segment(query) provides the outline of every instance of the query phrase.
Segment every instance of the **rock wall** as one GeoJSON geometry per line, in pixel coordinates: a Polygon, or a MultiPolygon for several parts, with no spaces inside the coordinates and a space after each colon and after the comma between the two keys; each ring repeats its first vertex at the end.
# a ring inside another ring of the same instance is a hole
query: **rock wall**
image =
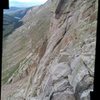
{"type": "MultiPolygon", "coordinates": [[[[45,4],[51,3],[50,6],[50,10],[52,14],[50,22],[50,25],[49,29],[46,34],[45,38],[44,38],[39,42],[38,43],[36,48],[35,51],[31,57],[31,59],[29,58],[32,62],[31,72],[30,70],[28,80],[25,84],[26,84],[25,87],[21,88],[11,96],[10,95],[10,100],[90,100],[90,93],[93,89],[94,71],[95,54],[96,38],[96,32],[97,22],[98,0],[50,0],[45,4]]],[[[24,65],[24,68],[29,68],[29,66],[24,65]]],[[[16,79],[15,77],[11,79],[16,79]]]]}
{"type": "Polygon", "coordinates": [[[51,21],[51,26],[49,31],[51,36],[48,38],[48,42],[47,46],[46,51],[39,64],[38,67],[37,71],[32,82],[33,93],[35,92],[38,98],[40,95],[39,99],[42,100],[89,100],[89,94],[93,87],[94,66],[95,55],[96,27],[96,20],[97,6],[96,8],[97,3],[95,0],[89,1],[91,0],[84,0],[86,1],[80,0],[72,0],[68,1],[64,0],[58,0],[58,4],[55,11],[54,12],[51,21]]]}

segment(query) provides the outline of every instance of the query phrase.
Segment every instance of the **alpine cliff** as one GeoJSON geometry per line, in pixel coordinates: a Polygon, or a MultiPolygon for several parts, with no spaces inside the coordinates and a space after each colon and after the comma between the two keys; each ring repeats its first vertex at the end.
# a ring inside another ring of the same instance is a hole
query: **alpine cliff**
{"type": "Polygon", "coordinates": [[[3,47],[2,68],[2,96],[1,100],[90,100],[90,91],[93,91],[94,71],[95,58],[96,38],[97,21],[98,5],[98,0],[48,0],[46,3],[40,6],[33,7],[27,11],[25,15],[21,20],[24,23],[20,27],[14,30],[13,32],[3,39],[3,47]]]}

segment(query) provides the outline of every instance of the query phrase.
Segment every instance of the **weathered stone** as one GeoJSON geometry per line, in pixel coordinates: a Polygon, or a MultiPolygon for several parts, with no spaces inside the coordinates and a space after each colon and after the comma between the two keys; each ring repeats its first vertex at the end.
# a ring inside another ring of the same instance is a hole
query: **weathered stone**
{"type": "Polygon", "coordinates": [[[2,91],[6,93],[2,100],[8,100],[5,98],[9,97],[10,100],[23,100],[20,98],[21,96],[27,100],[89,100],[90,96],[89,92],[93,90],[93,83],[95,55],[96,37],[97,22],[98,0],[49,0],[43,5],[38,7],[34,7],[30,10],[27,13],[23,19],[24,25],[19,28],[9,36],[5,42],[6,46],[4,48],[3,61],[8,67],[8,65],[12,68],[19,62],[17,70],[9,79],[10,81],[14,81],[14,83],[10,83],[4,86],[2,91]],[[12,88],[20,85],[19,90],[17,87],[13,89],[12,88]],[[25,78],[28,80],[24,81],[24,79],[25,78]],[[12,84],[11,90],[9,89],[12,84]],[[12,93],[13,91],[14,89],[14,93],[12,93]]]}
{"type": "Polygon", "coordinates": [[[58,94],[54,94],[51,100],[75,100],[75,98],[73,94],[61,93],[56,93],[58,94]]]}
{"type": "Polygon", "coordinates": [[[71,72],[71,70],[68,64],[64,63],[59,63],[59,64],[51,67],[52,80],[55,82],[61,79],[62,78],[67,77],[71,72]]]}

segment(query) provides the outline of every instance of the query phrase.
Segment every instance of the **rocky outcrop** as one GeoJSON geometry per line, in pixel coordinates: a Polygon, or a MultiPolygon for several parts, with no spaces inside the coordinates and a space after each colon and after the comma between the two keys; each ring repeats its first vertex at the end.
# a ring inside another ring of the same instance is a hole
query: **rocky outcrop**
{"type": "MultiPolygon", "coordinates": [[[[34,20],[38,15],[43,14],[43,15],[47,13],[48,12],[43,12],[41,11],[47,8],[45,8],[46,6],[49,10],[51,14],[50,18],[50,24],[49,28],[45,31],[45,35],[41,38],[39,37],[36,41],[34,37],[35,31],[31,36],[32,42],[33,44],[35,40],[35,43],[36,47],[30,48],[35,50],[32,54],[28,54],[25,59],[26,61],[21,62],[21,64],[18,70],[17,69],[17,74],[13,73],[14,76],[10,79],[15,80],[16,80],[18,75],[22,76],[24,72],[28,71],[27,72],[28,74],[24,73],[24,77],[20,78],[16,81],[11,81],[11,83],[6,85],[10,86],[12,83],[13,85],[27,77],[27,82],[23,83],[23,85],[18,89],[10,96],[6,96],[12,100],[90,100],[90,93],[93,89],[94,71],[95,51],[96,41],[97,14],[98,8],[98,1],[96,0],[50,0],[44,5],[39,7],[42,9],[37,8],[33,10],[33,11],[37,9],[39,9],[38,10],[37,14],[33,15],[33,16],[29,22],[29,20],[32,13],[29,11],[27,15],[27,19],[26,23],[30,24],[30,21],[34,23],[36,23],[32,21],[36,21],[38,20],[34,20]]],[[[33,28],[38,26],[38,30],[40,27],[36,24],[33,28]]],[[[42,34],[37,32],[37,36],[42,34]]],[[[39,16],[39,19],[41,19],[41,16],[39,16]]],[[[44,25],[43,22],[42,25],[44,25]]]]}
{"type": "Polygon", "coordinates": [[[44,38],[46,33],[49,29],[49,26],[51,14],[49,9],[50,9],[49,5],[45,5],[42,7],[43,6],[39,7],[34,7],[31,9],[29,9],[29,10],[22,20],[23,21],[23,25],[19,28],[17,29],[11,34],[7,37],[3,39],[3,55],[2,59],[3,58],[2,62],[3,70],[3,83],[7,82],[7,79],[11,77],[9,76],[12,76],[12,73],[16,71],[16,68],[17,70],[20,65],[21,67],[20,63],[25,62],[27,59],[27,55],[28,57],[31,53],[33,56],[33,53],[37,44],[38,41],[43,39],[44,38]],[[26,20],[24,23],[24,19],[26,20]],[[8,73],[9,75],[5,74],[8,73]]]}

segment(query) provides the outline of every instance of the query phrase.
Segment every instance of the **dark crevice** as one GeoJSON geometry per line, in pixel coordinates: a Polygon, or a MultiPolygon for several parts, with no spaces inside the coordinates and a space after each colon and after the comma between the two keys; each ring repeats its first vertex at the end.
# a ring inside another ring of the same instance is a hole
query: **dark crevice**
{"type": "Polygon", "coordinates": [[[54,51],[54,50],[58,45],[61,41],[66,33],[66,32],[67,31],[65,27],[65,31],[63,35],[59,41],[54,45],[56,46],[54,46],[52,51],[54,51]]]}
{"type": "Polygon", "coordinates": [[[74,7],[75,3],[77,2],[77,0],[73,0],[73,1],[70,6],[73,7],[74,7]]]}
{"type": "Polygon", "coordinates": [[[84,61],[83,62],[83,63],[87,69],[90,76],[93,77],[94,77],[94,74],[84,61]]]}
{"type": "Polygon", "coordinates": [[[80,96],[84,91],[90,89],[92,85],[93,84],[89,84],[87,88],[82,89],[82,86],[81,89],[82,90],[75,92],[74,96],[75,95],[76,100],[80,100],[81,99],[80,96]]]}
{"type": "Polygon", "coordinates": [[[53,49],[52,51],[54,51],[55,47],[56,48],[63,38],[63,36],[56,44],[53,49]]]}
{"type": "Polygon", "coordinates": [[[56,10],[55,13],[55,18],[57,18],[58,19],[61,15],[61,11],[62,13],[61,9],[65,3],[63,3],[67,0],[60,0],[56,10]]]}
{"type": "Polygon", "coordinates": [[[52,100],[54,94],[59,93],[61,93],[65,91],[69,88],[73,88],[72,87],[68,81],[67,86],[65,89],[61,90],[53,91],[50,96],[49,100],[52,100]]]}
{"type": "Polygon", "coordinates": [[[59,14],[62,6],[64,2],[64,0],[60,0],[60,1],[55,12],[55,14],[59,14]]]}
{"type": "Polygon", "coordinates": [[[77,85],[75,91],[75,96],[76,100],[80,100],[80,96],[83,92],[83,91],[87,90],[91,88],[92,84],[90,81],[90,83],[86,83],[85,81],[87,77],[88,76],[90,75],[85,75],[82,79],[77,85]]]}

